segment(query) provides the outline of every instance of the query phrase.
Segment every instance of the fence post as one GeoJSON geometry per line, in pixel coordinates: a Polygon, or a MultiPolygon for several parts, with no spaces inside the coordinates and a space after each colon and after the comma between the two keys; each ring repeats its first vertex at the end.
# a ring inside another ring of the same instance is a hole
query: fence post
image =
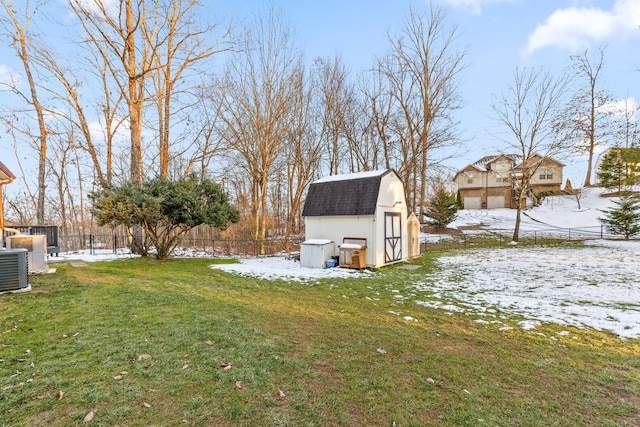
{"type": "Polygon", "coordinates": [[[89,244],[90,254],[92,255],[94,254],[93,247],[93,235],[91,234],[89,234],[89,244]]]}

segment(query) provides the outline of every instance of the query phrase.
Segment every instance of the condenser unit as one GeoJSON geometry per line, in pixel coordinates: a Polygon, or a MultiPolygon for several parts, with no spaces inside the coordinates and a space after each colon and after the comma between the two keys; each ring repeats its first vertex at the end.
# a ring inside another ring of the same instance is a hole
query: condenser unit
{"type": "Polygon", "coordinates": [[[28,270],[27,249],[15,249],[11,250],[0,250],[0,292],[5,291],[14,291],[28,288],[28,270]]]}

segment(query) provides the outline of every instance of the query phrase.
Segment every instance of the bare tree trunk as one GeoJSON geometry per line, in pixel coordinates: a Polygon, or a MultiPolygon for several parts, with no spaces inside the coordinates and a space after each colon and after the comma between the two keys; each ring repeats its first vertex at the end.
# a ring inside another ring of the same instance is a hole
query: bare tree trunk
{"type": "Polygon", "coordinates": [[[520,153],[520,163],[514,169],[518,175],[511,178],[519,181],[516,221],[513,238],[514,243],[519,240],[520,224],[522,205],[530,188],[531,179],[545,159],[561,152],[566,148],[566,140],[558,136],[557,122],[566,92],[567,80],[565,76],[553,78],[548,71],[540,69],[525,70],[515,69],[513,82],[492,107],[495,114],[495,120],[505,127],[507,131],[506,145],[520,153]]]}
{"type": "Polygon", "coordinates": [[[429,12],[423,15],[411,9],[408,19],[401,29],[400,36],[387,35],[390,46],[389,54],[378,61],[377,70],[387,80],[390,92],[393,97],[397,133],[404,136],[397,139],[405,144],[397,149],[402,155],[398,169],[403,171],[400,176],[407,186],[407,198],[410,210],[414,211],[425,205],[428,169],[427,159],[432,158],[430,163],[436,164],[430,153],[435,149],[453,145],[460,140],[453,131],[440,138],[433,138],[433,133],[440,123],[450,128],[454,126],[453,112],[461,106],[460,96],[457,92],[458,76],[464,68],[464,53],[456,50],[457,31],[455,27],[449,31],[445,26],[445,13],[431,4],[429,12]]]}
{"type": "Polygon", "coordinates": [[[33,108],[36,114],[39,134],[35,137],[39,142],[37,185],[36,217],[38,224],[45,224],[46,174],[47,150],[47,129],[44,117],[44,110],[39,100],[37,86],[33,76],[32,68],[32,59],[29,51],[30,47],[27,38],[26,32],[30,24],[32,15],[38,7],[36,4],[34,11],[25,10],[25,21],[22,25],[15,13],[15,6],[13,1],[9,2],[5,0],[1,0],[3,6],[7,16],[2,22],[4,26],[9,32],[14,34],[13,47],[23,66],[29,87],[30,95],[26,100],[33,108]]]}

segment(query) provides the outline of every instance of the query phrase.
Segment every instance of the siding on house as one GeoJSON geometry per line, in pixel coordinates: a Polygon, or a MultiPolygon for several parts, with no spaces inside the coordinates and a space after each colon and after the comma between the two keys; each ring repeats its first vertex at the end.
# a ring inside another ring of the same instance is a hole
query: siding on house
{"type": "MultiPolygon", "coordinates": [[[[486,156],[458,171],[454,177],[454,181],[466,209],[473,209],[516,208],[516,203],[514,185],[514,177],[521,172],[520,156],[511,154],[500,154],[498,155],[486,156]],[[469,203],[464,202],[468,197],[469,203]]],[[[545,192],[559,191],[562,183],[563,164],[551,158],[543,158],[538,156],[534,161],[539,163],[536,167],[536,171],[530,181],[531,186],[530,190],[535,195],[545,192]]]]}

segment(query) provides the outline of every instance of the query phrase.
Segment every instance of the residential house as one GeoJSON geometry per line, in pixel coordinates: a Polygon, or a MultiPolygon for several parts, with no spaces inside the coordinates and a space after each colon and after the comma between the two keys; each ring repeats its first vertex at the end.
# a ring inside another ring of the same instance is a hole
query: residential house
{"type": "MultiPolygon", "coordinates": [[[[465,209],[484,209],[517,208],[518,177],[522,175],[521,156],[510,154],[500,154],[498,155],[486,156],[458,171],[454,177],[454,182],[458,190],[465,209]]],[[[534,156],[530,161],[535,171],[531,178],[527,196],[537,196],[543,193],[555,192],[560,190],[563,178],[562,174],[564,165],[552,158],[548,157],[534,156]]]]}

